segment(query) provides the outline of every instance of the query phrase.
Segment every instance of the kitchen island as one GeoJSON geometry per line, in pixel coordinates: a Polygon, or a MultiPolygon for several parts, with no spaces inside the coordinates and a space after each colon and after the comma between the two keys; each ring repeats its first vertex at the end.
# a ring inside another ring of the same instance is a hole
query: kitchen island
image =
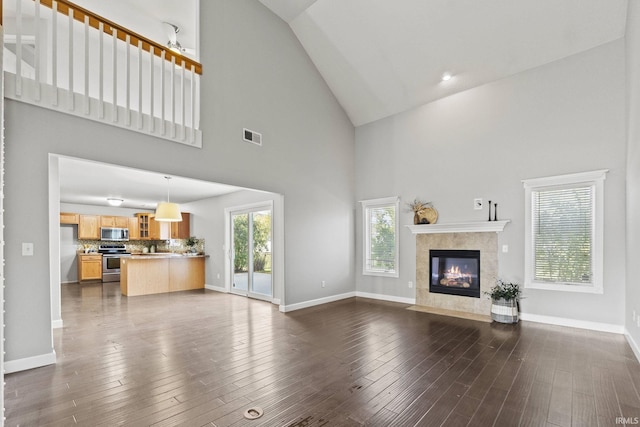
{"type": "Polygon", "coordinates": [[[197,289],[203,289],[205,282],[205,255],[184,255],[155,253],[157,254],[135,254],[130,257],[121,259],[121,273],[120,282],[122,295],[131,296],[155,294],[197,289]]]}

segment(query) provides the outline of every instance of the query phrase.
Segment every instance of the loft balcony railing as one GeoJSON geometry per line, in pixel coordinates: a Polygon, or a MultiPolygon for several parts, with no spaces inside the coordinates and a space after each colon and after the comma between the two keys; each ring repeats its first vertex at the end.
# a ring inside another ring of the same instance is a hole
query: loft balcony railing
{"type": "Polygon", "coordinates": [[[5,97],[106,123],[196,147],[202,147],[202,136],[199,126],[199,79],[203,69],[199,63],[191,59],[66,0],[0,0],[4,33],[4,57],[5,97]]]}

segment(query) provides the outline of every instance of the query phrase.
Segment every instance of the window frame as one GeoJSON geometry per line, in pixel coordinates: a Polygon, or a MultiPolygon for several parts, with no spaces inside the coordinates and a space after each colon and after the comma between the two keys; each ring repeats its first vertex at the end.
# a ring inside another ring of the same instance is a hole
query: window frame
{"type": "Polygon", "coordinates": [[[399,211],[399,197],[388,197],[386,198],[380,198],[361,201],[362,207],[363,231],[363,248],[362,252],[363,260],[363,275],[371,276],[388,277],[398,278],[399,276],[399,211]],[[394,269],[385,271],[378,269],[372,269],[368,264],[368,260],[370,256],[371,247],[370,242],[371,235],[370,228],[370,209],[375,208],[380,208],[382,207],[393,207],[395,211],[395,226],[394,230],[395,248],[394,269]]]}
{"type": "Polygon", "coordinates": [[[556,176],[523,180],[525,192],[525,277],[524,288],[587,293],[603,294],[603,290],[604,212],[604,182],[608,170],[600,170],[556,176]],[[563,283],[539,281],[534,279],[535,257],[533,220],[532,207],[533,209],[532,192],[539,191],[582,187],[592,186],[594,190],[592,209],[593,220],[593,235],[591,255],[592,259],[592,279],[590,284],[563,283]]]}

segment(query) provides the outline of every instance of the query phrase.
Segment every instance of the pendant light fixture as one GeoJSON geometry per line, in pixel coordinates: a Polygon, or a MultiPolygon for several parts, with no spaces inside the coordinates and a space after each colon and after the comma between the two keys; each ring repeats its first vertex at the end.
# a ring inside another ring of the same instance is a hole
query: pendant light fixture
{"type": "Polygon", "coordinates": [[[155,220],[161,222],[178,222],[182,221],[182,217],[179,205],[175,203],[170,203],[169,192],[169,184],[172,177],[167,176],[163,177],[167,180],[167,202],[158,202],[155,214],[155,220]]]}

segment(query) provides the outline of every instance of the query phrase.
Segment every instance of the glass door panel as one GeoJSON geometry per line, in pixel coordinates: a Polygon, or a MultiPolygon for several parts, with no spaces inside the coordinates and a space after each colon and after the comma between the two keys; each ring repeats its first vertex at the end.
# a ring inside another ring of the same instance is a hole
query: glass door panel
{"type": "Polygon", "coordinates": [[[271,210],[264,210],[251,213],[252,233],[252,268],[250,292],[256,295],[256,297],[272,297],[272,249],[272,238],[271,234],[272,226],[271,210]]]}
{"type": "Polygon", "coordinates": [[[249,213],[242,213],[240,214],[231,214],[232,234],[232,264],[233,270],[231,292],[246,295],[249,288],[249,235],[248,231],[249,223],[249,213]]]}
{"type": "Polygon", "coordinates": [[[231,292],[256,298],[270,300],[273,294],[272,275],[272,209],[256,208],[255,210],[231,213],[232,257],[232,281],[231,292]]]}

